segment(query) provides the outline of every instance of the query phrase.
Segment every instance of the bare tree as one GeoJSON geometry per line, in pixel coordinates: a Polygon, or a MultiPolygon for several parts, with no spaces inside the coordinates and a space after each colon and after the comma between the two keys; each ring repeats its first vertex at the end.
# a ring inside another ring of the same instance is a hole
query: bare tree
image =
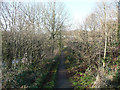
{"type": "Polygon", "coordinates": [[[45,7],[45,10],[43,10],[43,15],[44,15],[43,19],[44,27],[47,31],[48,29],[49,34],[50,32],[50,38],[52,47],[51,51],[52,49],[51,53],[52,51],[52,55],[54,55],[55,41],[56,37],[61,30],[65,29],[64,26],[65,28],[66,21],[68,17],[67,18],[67,14],[65,10],[64,5],[63,3],[53,2],[49,2],[45,5],[44,9],[45,7]]]}

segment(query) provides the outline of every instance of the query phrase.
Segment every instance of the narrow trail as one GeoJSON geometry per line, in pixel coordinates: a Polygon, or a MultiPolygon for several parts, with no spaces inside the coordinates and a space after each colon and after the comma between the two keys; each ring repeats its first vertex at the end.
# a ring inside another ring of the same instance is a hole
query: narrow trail
{"type": "Polygon", "coordinates": [[[64,53],[62,51],[61,56],[60,63],[58,69],[56,80],[55,88],[72,88],[72,84],[70,83],[66,76],[66,71],[64,63],[65,59],[64,57],[64,53]]]}

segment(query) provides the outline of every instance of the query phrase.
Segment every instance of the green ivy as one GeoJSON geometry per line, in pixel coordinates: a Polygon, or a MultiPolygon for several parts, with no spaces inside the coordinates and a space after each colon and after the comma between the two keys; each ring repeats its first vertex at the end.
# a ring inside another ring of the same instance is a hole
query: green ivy
{"type": "Polygon", "coordinates": [[[90,86],[95,80],[95,78],[89,75],[79,72],[77,73],[72,77],[71,76],[70,80],[75,88],[78,89],[82,88],[81,89],[83,88],[90,87],[90,86]],[[84,76],[79,76],[81,77],[77,76],[79,74],[84,76]]]}

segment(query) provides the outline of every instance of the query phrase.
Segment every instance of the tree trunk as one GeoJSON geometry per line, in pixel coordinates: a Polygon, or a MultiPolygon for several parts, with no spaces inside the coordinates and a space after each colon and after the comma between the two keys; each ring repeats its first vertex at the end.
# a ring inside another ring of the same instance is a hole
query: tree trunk
{"type": "Polygon", "coordinates": [[[118,33],[117,31],[118,37],[118,52],[119,50],[118,54],[120,51],[120,0],[118,3],[118,33]]]}
{"type": "Polygon", "coordinates": [[[51,43],[52,47],[51,52],[52,52],[52,56],[54,56],[54,48],[55,44],[54,46],[55,42],[55,36],[54,32],[50,35],[52,35],[51,38],[52,36],[51,41],[52,45],[51,43]]]}
{"type": "Polygon", "coordinates": [[[55,40],[55,3],[54,1],[54,5],[53,8],[54,6],[52,13],[52,56],[54,56],[54,46],[55,42],[54,44],[55,40]]]}
{"type": "MultiPolygon", "coordinates": [[[[103,28],[105,32],[105,41],[104,54],[104,61],[106,57],[107,45],[107,33],[106,20],[106,8],[104,4],[104,27],[103,28]]],[[[103,69],[104,69],[105,66],[105,62],[103,62],[103,69]]],[[[103,70],[103,71],[104,71],[105,70],[103,70]]]]}

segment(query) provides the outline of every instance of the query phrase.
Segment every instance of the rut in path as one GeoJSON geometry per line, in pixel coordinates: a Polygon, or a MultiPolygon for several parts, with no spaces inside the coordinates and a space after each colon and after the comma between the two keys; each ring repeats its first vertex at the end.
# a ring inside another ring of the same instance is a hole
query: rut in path
{"type": "Polygon", "coordinates": [[[69,81],[66,76],[66,71],[64,63],[65,59],[64,57],[64,53],[62,51],[61,56],[60,63],[58,69],[57,75],[56,79],[55,88],[72,88],[72,85],[69,81]]]}

